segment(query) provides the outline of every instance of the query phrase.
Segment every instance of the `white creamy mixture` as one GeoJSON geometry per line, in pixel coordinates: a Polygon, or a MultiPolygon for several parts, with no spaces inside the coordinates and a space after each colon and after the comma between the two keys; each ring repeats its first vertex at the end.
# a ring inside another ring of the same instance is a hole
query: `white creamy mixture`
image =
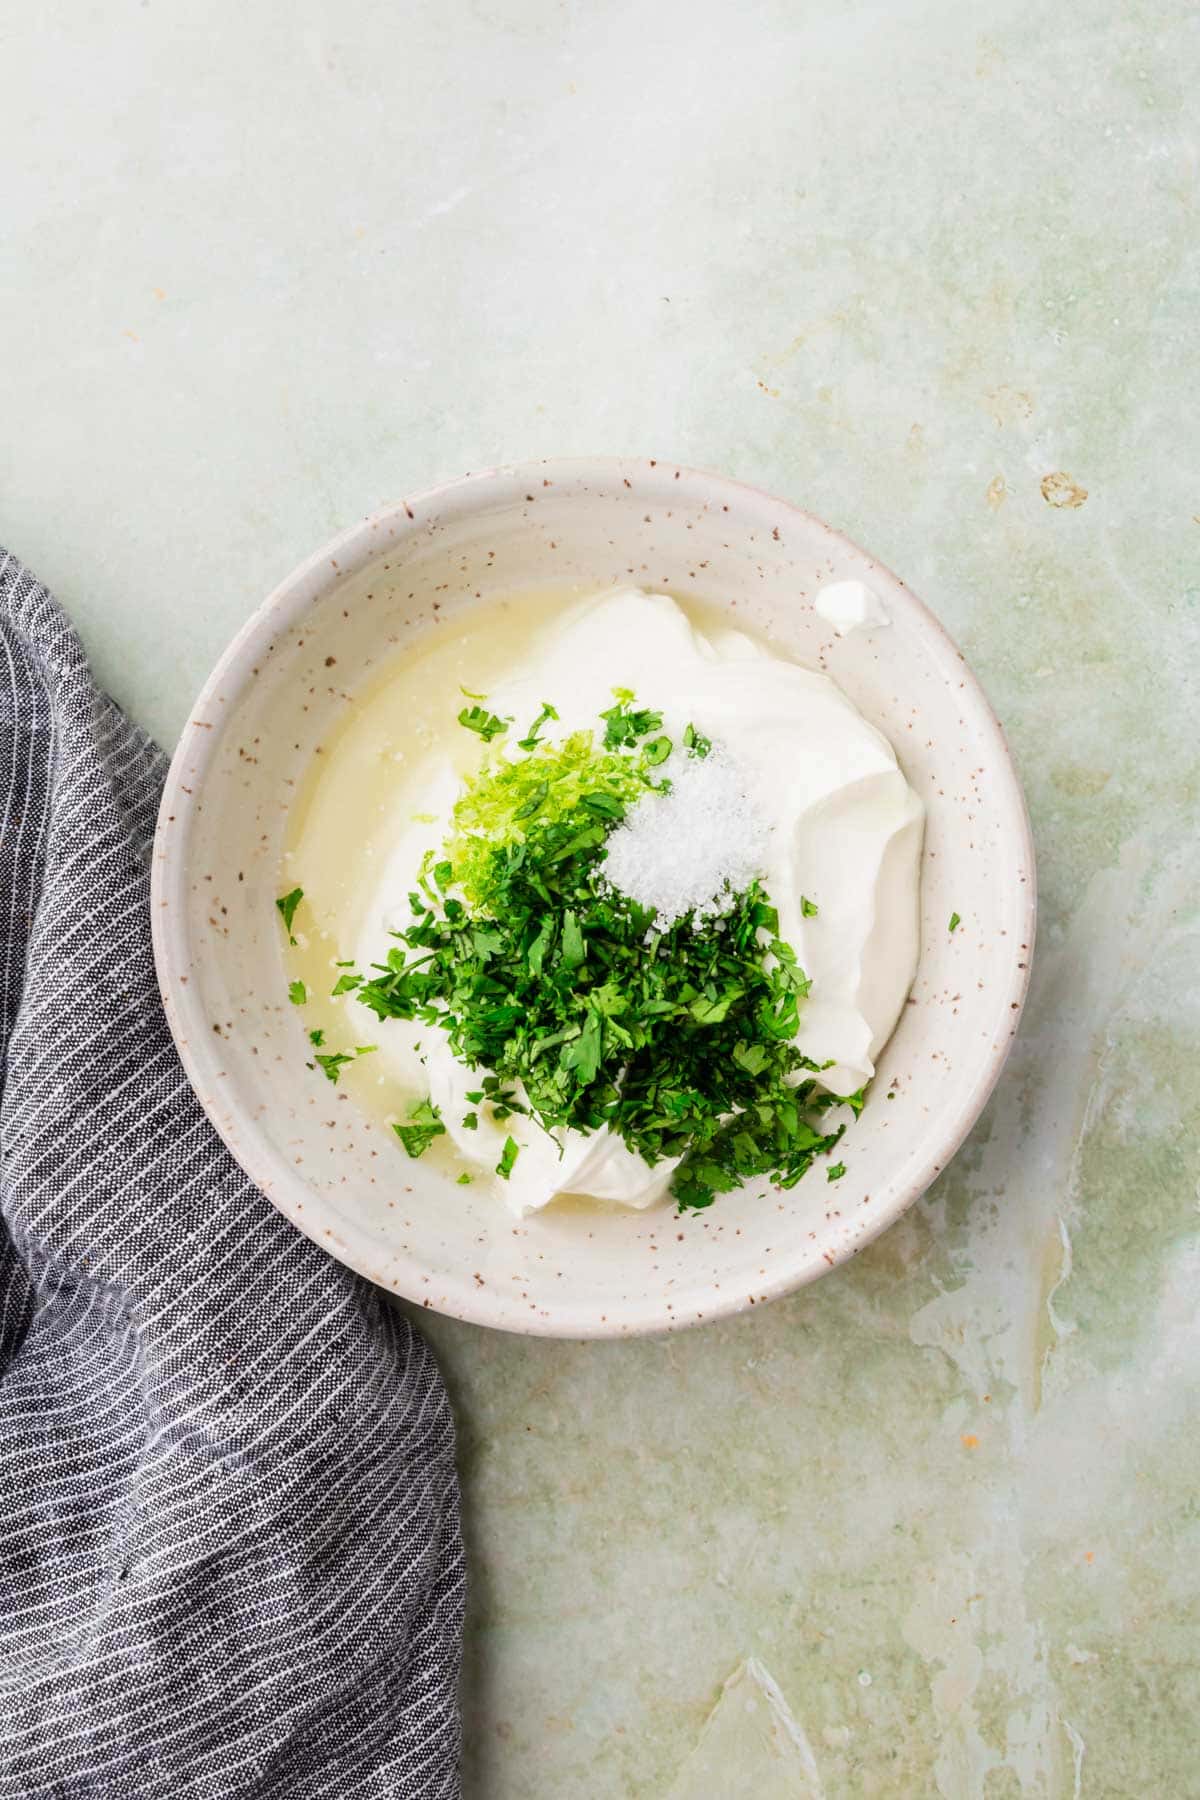
{"type": "Polygon", "coordinates": [[[866,630],[890,626],[890,617],[882,601],[874,591],[861,581],[850,579],[823,585],[814,597],[814,611],[834,627],[837,636],[844,636],[855,630],[866,630]]]}
{"type": "MultiPolygon", "coordinates": [[[[792,945],[812,982],[796,1042],[809,1057],[836,1063],[822,1078],[832,1092],[852,1093],[872,1077],[875,1057],[893,1030],[912,981],[918,954],[918,890],[923,808],[900,770],[891,747],[828,678],[777,657],[737,631],[699,632],[672,599],[628,589],[578,603],[538,643],[519,675],[488,691],[487,707],[516,721],[515,740],[549,700],[561,715],[545,735],[599,727],[615,686],[634,689],[639,704],[658,710],[677,748],[661,772],[682,766],[682,732],[690,721],[731,758],[764,826],[761,879],[780,916],[780,936],[792,945]],[[802,916],[802,896],[818,905],[817,917],[802,916]]],[[[510,1133],[521,1148],[510,1178],[495,1185],[515,1213],[524,1214],[567,1192],[643,1208],[663,1196],[675,1165],[649,1167],[613,1134],[564,1132],[561,1148],[532,1121],[517,1115],[496,1126],[481,1108],[476,1132],[460,1125],[481,1075],[458,1064],[439,1028],[391,1021],[377,1032],[379,1052],[411,1094],[427,1087],[464,1159],[491,1173],[510,1133]]],[[[434,742],[414,776],[427,817],[407,826],[379,874],[360,942],[344,949],[364,966],[383,957],[386,930],[411,918],[407,901],[423,851],[446,838],[460,781],[448,754],[434,742]]]]}

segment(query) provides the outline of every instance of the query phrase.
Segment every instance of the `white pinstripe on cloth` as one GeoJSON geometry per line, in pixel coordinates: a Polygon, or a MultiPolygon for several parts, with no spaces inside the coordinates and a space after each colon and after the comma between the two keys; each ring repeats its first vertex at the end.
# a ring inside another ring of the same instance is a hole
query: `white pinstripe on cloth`
{"type": "Polygon", "coordinates": [[[443,1385],[425,1343],[377,1294],[299,1237],[249,1184],[205,1121],[176,1057],[158,999],[149,939],[147,856],[165,763],[160,751],[93,686],[77,636],[47,592],[0,550],[0,1664],[0,1800],[441,1800],[459,1794],[458,1672],[465,1582],[451,1420],[443,1385]]]}

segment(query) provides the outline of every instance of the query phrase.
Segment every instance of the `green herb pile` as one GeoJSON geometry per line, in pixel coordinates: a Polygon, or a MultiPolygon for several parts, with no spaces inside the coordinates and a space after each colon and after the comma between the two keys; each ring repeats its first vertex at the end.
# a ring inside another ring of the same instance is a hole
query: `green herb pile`
{"type": "MultiPolygon", "coordinates": [[[[717,1195],[758,1176],[790,1188],[845,1130],[825,1131],[823,1114],[840,1100],[819,1088],[818,1066],[792,1043],[810,984],[789,945],[778,938],[778,913],[756,882],[721,917],[697,921],[690,915],[660,932],[653,912],[605,887],[605,838],[637,798],[669,777],[668,759],[676,750],[656,712],[634,708],[632,694],[619,689],[599,746],[587,731],[550,744],[538,735],[554,708],[545,705],[513,759],[493,755],[457,803],[452,834],[441,855],[429,854],[410,902],[412,921],[369,976],[342,975],[335,991],[352,992],[380,1018],[416,1019],[445,1031],[456,1058],[482,1074],[473,1100],[499,1119],[526,1112],[547,1131],[612,1129],[650,1164],[681,1157],[670,1187],[680,1209],[708,1207],[717,1195]]],[[[397,1131],[410,1155],[419,1155],[444,1129],[435,1109],[423,1101],[397,1131]]],[[[459,715],[488,744],[511,724],[477,705],[459,715]]],[[[677,753],[704,756],[711,745],[690,726],[677,753]]],[[[510,1173],[518,1148],[509,1138],[500,1173],[510,1173]]],[[[289,895],[278,905],[290,931],[289,895]]],[[[861,1111],[861,1092],[843,1102],[861,1111]]]]}

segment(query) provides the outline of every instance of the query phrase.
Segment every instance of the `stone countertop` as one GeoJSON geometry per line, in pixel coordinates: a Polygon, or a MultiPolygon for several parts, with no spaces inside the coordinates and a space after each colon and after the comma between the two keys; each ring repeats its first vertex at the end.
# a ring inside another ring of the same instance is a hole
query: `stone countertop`
{"type": "Polygon", "coordinates": [[[1196,1792],[1198,1037],[1196,725],[1200,603],[1195,97],[1200,24],[1185,0],[852,4],[507,0],[262,0],[252,6],[46,0],[5,22],[0,535],[73,610],[107,685],[168,743],[224,641],[292,564],[376,503],[473,467],[545,454],[644,452],[725,470],[806,504],[888,561],[945,620],[990,691],[1023,771],[1039,847],[1043,922],[1029,1015],[1002,1084],[967,1146],[924,1201],[853,1265],[766,1312],[675,1339],[586,1346],[512,1339],[429,1319],[457,1401],[475,1586],[467,1666],[468,1794],[492,1800],[690,1796],[1174,1797],[1196,1792]]]}

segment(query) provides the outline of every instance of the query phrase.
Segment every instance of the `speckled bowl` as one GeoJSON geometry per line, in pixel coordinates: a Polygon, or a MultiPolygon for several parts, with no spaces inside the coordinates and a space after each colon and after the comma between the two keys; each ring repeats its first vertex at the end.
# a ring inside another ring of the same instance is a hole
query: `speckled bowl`
{"type": "Polygon", "coordinates": [[[154,857],[154,941],[165,1005],[183,1062],[205,1108],[234,1155],[272,1203],[330,1254],[408,1300],[495,1328],[569,1337],[672,1330],[762,1304],[813,1279],[854,1254],[901,1214],[946,1164],[983,1106],[1010,1048],[1026,990],[1035,918],[1033,857],[1023,798],[998,724],[962,657],[936,621],[896,578],[826,526],[791,505],[722,477],[651,461],[594,459],[485,472],[408,500],[364,520],[297,570],[266,602],[222,657],[186,725],[165,789],[154,857]],[[306,764],[358,686],[423,633],[447,629],[503,592],[583,582],[598,590],[631,582],[708,600],[800,662],[825,669],[892,742],[928,810],[923,876],[921,959],[914,990],[847,1147],[848,1175],[832,1187],[819,1166],[791,1193],[740,1191],[701,1214],[547,1211],[518,1226],[488,1192],[404,1159],[389,1132],[304,1069],[307,1046],[298,1010],[287,1004],[282,935],[274,905],[285,819],[306,764]],[[813,610],[812,595],[823,581],[865,578],[886,603],[891,627],[837,638],[813,610]]]}

